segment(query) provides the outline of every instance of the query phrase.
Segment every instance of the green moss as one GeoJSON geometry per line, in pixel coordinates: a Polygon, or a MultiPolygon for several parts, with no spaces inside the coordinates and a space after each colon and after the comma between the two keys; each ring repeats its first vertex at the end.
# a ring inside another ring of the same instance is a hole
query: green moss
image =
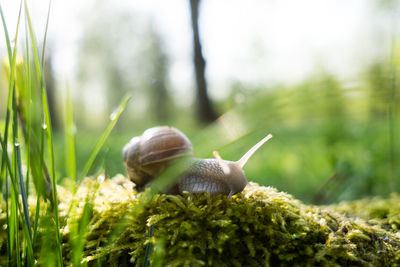
{"type": "Polygon", "coordinates": [[[396,193],[392,193],[389,198],[375,197],[371,198],[367,198],[355,201],[346,202],[342,202],[337,205],[332,205],[328,207],[331,209],[337,211],[344,214],[348,216],[356,216],[361,218],[366,219],[368,224],[377,225],[386,230],[393,232],[398,232],[400,229],[400,196],[396,193]]]}
{"type": "MultiPolygon", "coordinates": [[[[66,216],[72,197],[71,193],[63,188],[59,188],[63,241],[63,254],[66,264],[70,263],[72,257],[71,232],[82,213],[87,195],[93,196],[90,220],[86,234],[83,262],[93,265],[98,262],[106,266],[122,266],[130,264],[141,266],[145,260],[146,248],[151,250],[149,258],[152,266],[348,266],[400,266],[400,236],[395,227],[388,227],[396,216],[396,208],[392,211],[389,207],[399,206],[398,195],[393,195],[389,200],[379,199],[382,203],[380,209],[377,200],[364,200],[332,206],[321,207],[305,205],[288,194],[252,183],[247,186],[243,192],[229,199],[225,196],[196,195],[186,194],[179,196],[156,194],[150,198],[145,194],[138,194],[132,189],[134,185],[123,176],[119,176],[101,183],[87,178],[80,187],[74,200],[77,205],[69,217],[66,216]],[[154,233],[149,236],[150,226],[153,226],[154,233]],[[115,238],[109,243],[111,235],[116,233],[115,238]]],[[[6,238],[0,234],[0,249],[6,238]]],[[[4,219],[0,212],[0,221],[4,219]]]]}
{"type": "MultiPolygon", "coordinates": [[[[144,195],[132,191],[130,183],[120,176],[116,179],[104,182],[100,187],[96,198],[87,238],[84,261],[94,263],[98,258],[108,265],[118,265],[132,263],[142,266],[145,256],[146,245],[150,243],[156,248],[150,257],[151,262],[161,254],[162,266],[223,266],[328,265],[358,265],[363,266],[400,264],[400,235],[392,231],[387,231],[362,219],[349,217],[333,211],[330,207],[322,208],[304,205],[289,195],[270,187],[262,187],[252,183],[241,193],[228,200],[226,196],[195,195],[187,194],[180,196],[156,194],[143,209],[137,209],[131,213],[144,195]],[[127,212],[129,221],[111,245],[106,247],[107,238],[127,212]],[[154,236],[149,237],[149,227],[154,225],[154,236]],[[119,187],[124,188],[123,192],[114,190],[119,187]]],[[[87,180],[82,187],[91,187],[95,182],[87,180]]],[[[68,237],[68,231],[63,232],[68,237]]]]}

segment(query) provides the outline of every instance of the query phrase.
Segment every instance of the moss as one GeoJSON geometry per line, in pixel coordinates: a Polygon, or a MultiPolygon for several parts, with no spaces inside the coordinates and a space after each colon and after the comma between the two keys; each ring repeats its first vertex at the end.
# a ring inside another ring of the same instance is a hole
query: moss
{"type": "Polygon", "coordinates": [[[342,202],[337,205],[330,205],[329,208],[336,211],[344,214],[348,216],[356,216],[361,218],[366,219],[368,224],[381,226],[380,227],[392,232],[398,232],[400,229],[400,196],[396,193],[392,193],[389,198],[375,197],[371,198],[367,198],[355,201],[346,202],[342,202]]]}
{"type": "MultiPolygon", "coordinates": [[[[162,255],[162,266],[230,266],[323,265],[384,266],[400,264],[400,235],[392,229],[388,231],[361,218],[347,216],[333,210],[340,210],[339,206],[321,208],[305,205],[291,196],[270,187],[263,187],[251,182],[242,193],[229,199],[225,196],[196,195],[186,194],[179,196],[155,194],[142,209],[134,209],[144,196],[133,191],[131,183],[121,176],[114,179],[103,182],[98,191],[88,232],[84,261],[92,263],[101,258],[107,265],[120,265],[132,263],[143,265],[147,244],[151,243],[156,248],[150,257],[151,261],[162,255]],[[128,212],[129,222],[111,245],[106,247],[107,238],[128,212]],[[154,234],[149,238],[149,229],[152,224],[154,228],[154,234]]],[[[95,182],[88,180],[83,184],[83,188],[91,188],[95,182]]],[[[64,231],[64,235],[68,237],[68,231],[64,231]]]]}
{"type": "MultiPolygon", "coordinates": [[[[73,195],[67,190],[60,188],[60,211],[63,224],[63,253],[66,265],[70,263],[72,251],[70,237],[72,228],[81,215],[87,195],[92,196],[92,210],[86,236],[83,261],[93,265],[99,260],[105,266],[143,265],[147,248],[151,252],[149,257],[152,264],[160,266],[341,266],[345,265],[358,266],[400,266],[400,235],[394,226],[388,227],[396,216],[395,212],[385,208],[400,205],[395,194],[388,200],[381,199],[383,208],[378,208],[376,200],[365,200],[326,207],[308,206],[295,199],[290,195],[269,187],[263,187],[251,182],[243,192],[229,199],[225,196],[196,195],[186,194],[179,196],[160,194],[150,195],[134,192],[132,183],[121,175],[101,183],[87,178],[80,187],[74,200],[77,205],[69,217],[65,217],[73,195]],[[109,242],[111,236],[116,233],[115,238],[109,242]],[[148,233],[153,227],[153,234],[148,233]]],[[[0,247],[5,237],[0,236],[0,247]]]]}

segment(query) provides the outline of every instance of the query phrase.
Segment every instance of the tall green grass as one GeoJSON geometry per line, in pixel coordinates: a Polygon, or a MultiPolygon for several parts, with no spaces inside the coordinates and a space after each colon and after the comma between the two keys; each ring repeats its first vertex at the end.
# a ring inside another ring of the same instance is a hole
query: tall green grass
{"type": "MultiPolygon", "coordinates": [[[[39,50],[27,2],[21,0],[17,24],[12,44],[2,8],[0,3],[0,12],[8,53],[8,90],[7,107],[4,122],[4,129],[0,130],[1,156],[0,181],[1,195],[1,203],[5,202],[7,241],[7,259],[0,263],[10,266],[32,266],[38,263],[48,266],[62,266],[64,261],[62,253],[62,238],[60,232],[61,225],[58,208],[57,183],[55,164],[53,133],[49,108],[45,78],[43,73],[47,32],[50,14],[50,3],[46,23],[46,28],[41,53],[39,50]],[[34,214],[30,214],[28,204],[29,198],[36,198],[36,207],[34,214]],[[25,24],[25,35],[22,39],[20,33],[24,28],[20,26],[25,24]],[[34,191],[31,187],[31,179],[34,185],[34,191]],[[26,166],[26,172],[23,172],[23,166],[26,166]]],[[[65,122],[65,137],[68,171],[76,186],[79,182],[76,167],[73,110],[69,95],[66,99],[65,122]]],[[[94,148],[80,176],[82,178],[88,174],[94,161],[107,139],[127,104],[130,98],[126,97],[111,116],[110,122],[94,148]]],[[[79,229],[72,238],[74,247],[73,264],[79,266],[85,240],[85,226],[88,222],[91,201],[88,197],[83,217],[79,224],[79,229]]]]}

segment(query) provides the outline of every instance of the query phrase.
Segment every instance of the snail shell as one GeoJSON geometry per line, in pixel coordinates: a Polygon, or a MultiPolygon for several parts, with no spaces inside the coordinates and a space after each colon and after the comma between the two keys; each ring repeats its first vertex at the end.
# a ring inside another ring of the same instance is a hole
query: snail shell
{"type": "Polygon", "coordinates": [[[161,173],[169,162],[180,157],[189,156],[193,154],[193,148],[191,143],[187,137],[180,131],[174,127],[164,126],[156,126],[158,127],[149,128],[140,136],[133,137],[127,145],[123,149],[123,156],[125,168],[128,176],[136,185],[138,190],[140,190],[156,176],[161,173]]]}

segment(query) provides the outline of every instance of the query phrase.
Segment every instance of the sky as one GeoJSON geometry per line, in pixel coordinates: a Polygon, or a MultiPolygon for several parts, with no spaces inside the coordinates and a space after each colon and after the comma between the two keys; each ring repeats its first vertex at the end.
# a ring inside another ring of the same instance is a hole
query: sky
{"type": "MultiPolygon", "coordinates": [[[[354,80],[362,68],[379,53],[388,54],[390,46],[385,35],[379,41],[373,27],[387,23],[385,18],[373,15],[372,1],[358,0],[301,0],[254,0],[250,1],[232,0],[203,0],[201,5],[200,30],[204,56],[207,62],[206,74],[208,79],[210,93],[214,99],[224,98],[233,82],[254,85],[290,84],[300,81],[312,73],[318,67],[322,67],[344,80],[354,80]]],[[[142,17],[153,21],[156,30],[162,37],[170,64],[169,76],[172,88],[183,97],[191,97],[194,78],[192,63],[192,36],[188,1],[182,0],[117,0],[111,1],[99,0],[118,8],[134,12],[142,17]]],[[[82,22],[89,12],[96,12],[95,0],[71,0],[67,1],[52,1],[48,39],[54,54],[53,63],[57,79],[60,84],[74,84],[79,41],[82,36],[82,22]]],[[[48,1],[29,1],[37,37],[41,39],[43,35],[48,1]]],[[[1,1],[10,31],[14,33],[15,24],[18,11],[18,1],[1,1]]],[[[5,56],[4,41],[0,38],[2,50],[0,56],[5,56]]]]}

